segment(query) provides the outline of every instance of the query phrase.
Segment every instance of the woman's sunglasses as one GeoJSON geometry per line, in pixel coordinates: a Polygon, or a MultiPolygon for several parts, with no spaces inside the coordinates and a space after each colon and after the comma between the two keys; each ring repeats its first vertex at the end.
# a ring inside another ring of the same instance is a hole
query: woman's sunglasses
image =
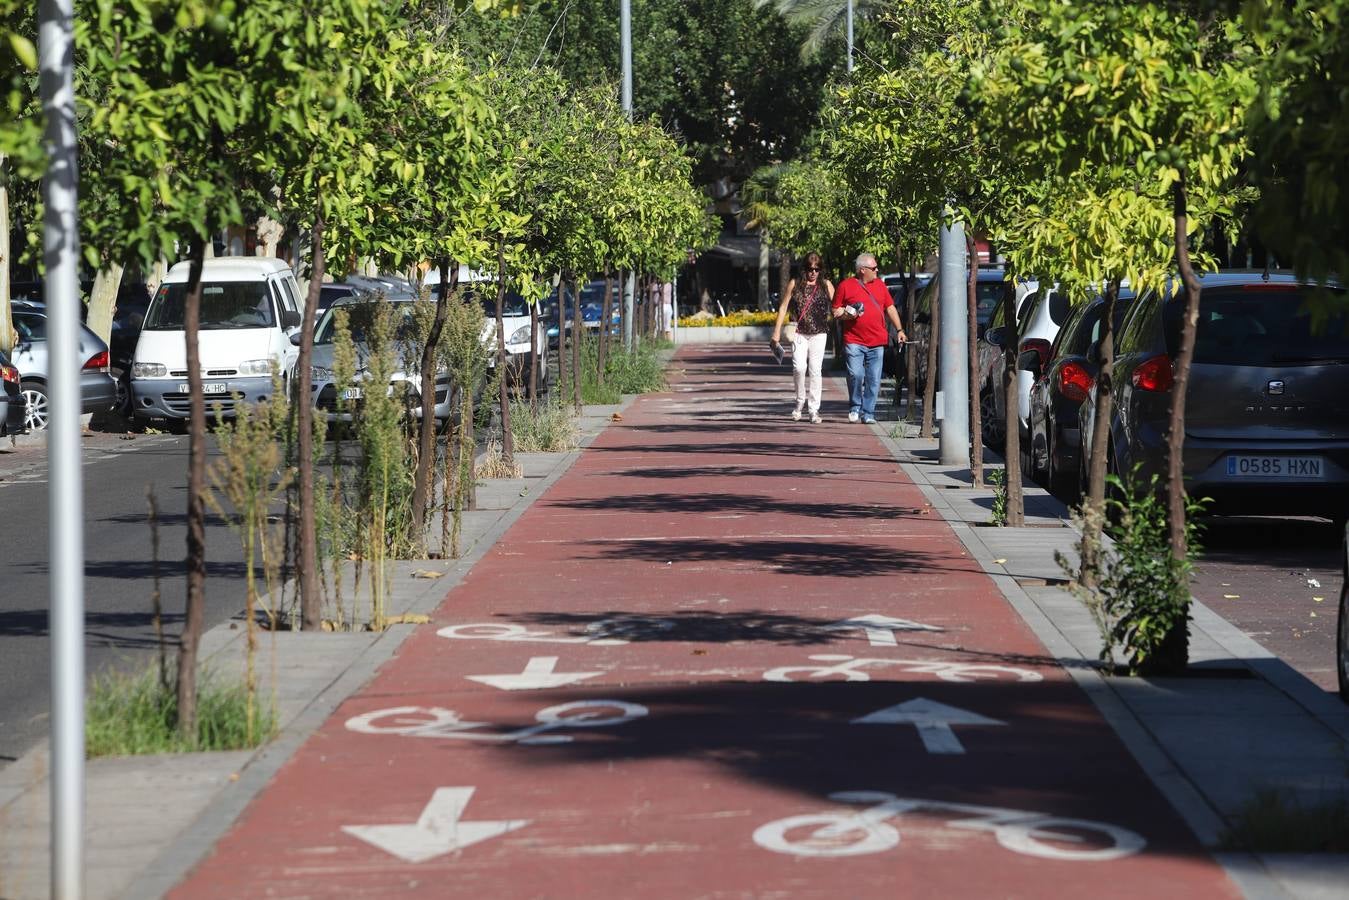
{"type": "Polygon", "coordinates": [[[821,268],[817,267],[807,267],[803,270],[808,273],[815,272],[819,272],[821,268]]]}

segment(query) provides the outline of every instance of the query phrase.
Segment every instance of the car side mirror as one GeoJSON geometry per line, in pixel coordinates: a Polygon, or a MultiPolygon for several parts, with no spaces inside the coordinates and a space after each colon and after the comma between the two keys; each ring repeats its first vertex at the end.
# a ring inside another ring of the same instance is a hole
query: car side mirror
{"type": "Polygon", "coordinates": [[[1099,341],[1093,341],[1090,345],[1085,355],[1087,362],[1094,366],[1099,368],[1101,364],[1101,350],[1099,341]]]}
{"type": "Polygon", "coordinates": [[[1053,291],[1048,298],[1050,319],[1055,325],[1062,326],[1067,320],[1071,313],[1071,305],[1066,294],[1058,291],[1053,291]]]}
{"type": "Polygon", "coordinates": [[[302,321],[301,314],[296,311],[287,309],[282,312],[282,326],[287,329],[299,327],[302,321]]]}
{"type": "Polygon", "coordinates": [[[1044,361],[1039,350],[1033,349],[1029,349],[1024,351],[1018,356],[1017,365],[1018,370],[1030,372],[1038,377],[1042,373],[1044,361]]]}
{"type": "Polygon", "coordinates": [[[1001,349],[1005,347],[1007,333],[1007,329],[1002,326],[998,326],[984,331],[982,336],[988,343],[1001,349]]]}
{"type": "Polygon", "coordinates": [[[302,342],[302,333],[297,332],[289,336],[290,343],[294,346],[299,347],[302,342]]]}

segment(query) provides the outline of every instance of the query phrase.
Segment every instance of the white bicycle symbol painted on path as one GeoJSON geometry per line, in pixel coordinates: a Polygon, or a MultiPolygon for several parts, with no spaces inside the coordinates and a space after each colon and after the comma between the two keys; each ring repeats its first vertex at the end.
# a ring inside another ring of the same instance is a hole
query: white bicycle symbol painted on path
{"type": "Polygon", "coordinates": [[[995,664],[950,662],[935,660],[913,660],[882,658],[865,658],[834,654],[811,655],[808,659],[833,665],[801,666],[785,666],[769,670],[763,675],[764,681],[787,682],[841,678],[845,681],[871,681],[871,676],[867,668],[900,667],[909,672],[931,674],[944,681],[962,683],[983,679],[1006,679],[1024,682],[1041,682],[1043,675],[1029,669],[995,664]]]}
{"type": "Polygon", "coordinates": [[[874,804],[859,812],[825,812],[797,815],[767,823],[754,831],[753,840],[763,848],[779,853],[810,857],[845,857],[878,853],[893,849],[900,843],[900,832],[887,821],[906,812],[921,810],[947,814],[953,818],[948,824],[953,829],[990,831],[1002,847],[1020,854],[1061,861],[1101,862],[1123,858],[1137,853],[1146,847],[1146,839],[1132,831],[1105,823],[1032,812],[900,797],[880,791],[848,791],[829,794],[829,799],[843,803],[874,804]]]}
{"type": "Polygon", "coordinates": [[[438,636],[453,639],[470,639],[517,642],[583,644],[602,646],[615,646],[628,644],[628,640],[608,637],[607,622],[596,622],[587,626],[588,635],[566,635],[543,630],[533,630],[521,625],[498,623],[465,624],[445,627],[437,631],[438,636]]]}
{"type": "Polygon", "coordinates": [[[481,730],[492,727],[491,723],[464,721],[456,711],[443,708],[408,706],[378,710],[351,718],[345,724],[347,729],[359,733],[379,735],[401,735],[410,737],[452,739],[499,743],[517,743],[531,745],[568,743],[574,739],[571,735],[549,733],[564,730],[616,726],[649,715],[646,706],[612,700],[585,700],[545,708],[536,714],[537,725],[500,734],[481,730]]]}

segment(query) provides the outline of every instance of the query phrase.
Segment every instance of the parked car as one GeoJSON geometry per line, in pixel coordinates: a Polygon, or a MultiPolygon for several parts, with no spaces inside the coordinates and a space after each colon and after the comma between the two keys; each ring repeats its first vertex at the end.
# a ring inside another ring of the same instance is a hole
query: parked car
{"type": "MultiPolygon", "coordinates": [[[[285,261],[264,257],[227,257],[204,260],[202,275],[199,344],[204,393],[209,409],[218,408],[221,416],[232,416],[237,402],[262,402],[272,394],[274,373],[279,373],[284,385],[289,383],[299,351],[290,341],[301,325],[301,301],[294,275],[285,261]]],[[[131,372],[135,416],[139,419],[166,419],[177,427],[185,423],[191,411],[183,321],[190,263],[182,262],[170,269],[149,307],[137,345],[131,372]]]]}
{"type": "Polygon", "coordinates": [[[1339,693],[1342,700],[1349,703],[1349,524],[1342,531],[1341,550],[1342,576],[1337,625],[1337,668],[1339,693]]]}
{"type": "MultiPolygon", "coordinates": [[[[508,377],[520,383],[527,382],[531,365],[538,367],[537,384],[540,391],[547,390],[548,375],[546,326],[543,320],[539,322],[537,342],[531,346],[531,319],[528,301],[513,291],[508,291],[503,302],[503,325],[508,377]]],[[[489,368],[496,368],[496,327],[495,323],[496,287],[491,282],[479,281],[467,286],[468,296],[475,298],[480,302],[487,318],[483,328],[482,339],[484,346],[490,351],[489,368]]]]}
{"type": "MultiPolygon", "coordinates": [[[[317,408],[326,415],[330,423],[351,421],[353,413],[361,404],[369,387],[369,351],[367,335],[378,303],[392,304],[398,317],[399,357],[387,389],[390,395],[403,397],[408,414],[418,418],[422,417],[420,370],[420,353],[408,339],[415,329],[413,314],[417,299],[411,292],[383,292],[363,291],[338,300],[328,309],[316,329],[311,367],[311,395],[317,408]],[[345,309],[348,314],[348,325],[357,354],[357,369],[353,383],[338,384],[333,369],[337,330],[336,312],[345,309]],[[339,399],[343,401],[344,411],[339,411],[339,399]]],[[[451,378],[447,370],[441,367],[436,376],[434,415],[442,426],[450,420],[453,411],[451,378]]]]}
{"type": "MultiPolygon", "coordinates": [[[[1190,496],[1210,499],[1211,513],[1326,516],[1338,520],[1349,505],[1349,298],[1341,288],[1318,288],[1287,275],[1265,275],[1259,272],[1226,272],[1204,276],[1187,402],[1182,469],[1190,496]]],[[[1143,483],[1165,471],[1165,435],[1185,298],[1184,288],[1175,283],[1166,290],[1149,292],[1137,299],[1123,322],[1114,372],[1115,411],[1110,424],[1107,452],[1111,472],[1130,473],[1137,464],[1143,483]]],[[[1089,450],[1091,402],[1082,406],[1083,453],[1089,450]]]]}
{"type": "Polygon", "coordinates": [[[21,379],[18,369],[12,365],[4,353],[0,351],[0,437],[27,432],[26,411],[26,403],[21,388],[21,379]]]}
{"type": "Polygon", "coordinates": [[[111,357],[111,373],[117,382],[117,394],[116,409],[124,418],[131,419],[134,413],[131,384],[131,369],[134,359],[135,350],[151,298],[145,284],[141,282],[126,282],[120,288],[116,299],[110,333],[109,345],[111,357]]]}
{"type": "MultiPolygon", "coordinates": [[[[1040,345],[1027,346],[1018,357],[1018,367],[1031,376],[1032,384],[1029,396],[1029,475],[1059,496],[1075,497],[1080,493],[1079,470],[1079,417],[1081,404],[1086,400],[1100,368],[1087,352],[1100,338],[1106,300],[1098,295],[1073,309],[1046,352],[1040,345]]],[[[1114,323],[1116,333],[1134,297],[1132,291],[1121,289],[1115,308],[1114,323]]]]}
{"type": "MultiPolygon", "coordinates": [[[[1006,282],[1004,270],[1000,267],[980,267],[977,274],[976,299],[978,335],[982,335],[995,310],[1000,304],[1006,282]]],[[[931,337],[932,312],[940,295],[941,285],[940,273],[937,273],[919,293],[916,300],[913,322],[904,322],[910,342],[922,347],[931,337]]],[[[926,353],[919,353],[916,369],[919,393],[924,389],[928,375],[926,368],[926,353]]],[[[962,299],[966,296],[962,290],[962,299]]]]}
{"type": "MultiPolygon", "coordinates": [[[[1005,346],[1011,330],[1006,323],[1006,304],[998,304],[976,344],[979,358],[981,428],[984,442],[993,448],[1002,448],[1006,438],[1006,403],[1002,383],[1006,368],[1005,346]]],[[[1014,288],[1019,351],[1029,346],[1047,348],[1068,312],[1068,301],[1055,290],[1040,291],[1038,282],[1031,280],[1019,280],[1014,288]]],[[[1031,378],[1029,374],[1018,372],[1018,397],[1025,401],[1019,404],[1018,416],[1021,423],[1020,435],[1024,449],[1031,378]]]]}
{"type": "MultiPolygon", "coordinates": [[[[50,364],[47,340],[47,310],[44,304],[31,301],[15,301],[10,309],[18,337],[10,361],[20,371],[22,393],[26,408],[26,428],[38,432],[47,428],[50,416],[50,407],[47,392],[50,364]]],[[[110,354],[108,345],[86,326],[80,324],[78,342],[80,358],[84,360],[81,373],[81,411],[86,414],[104,412],[112,408],[117,398],[117,385],[110,372],[110,354]]]]}

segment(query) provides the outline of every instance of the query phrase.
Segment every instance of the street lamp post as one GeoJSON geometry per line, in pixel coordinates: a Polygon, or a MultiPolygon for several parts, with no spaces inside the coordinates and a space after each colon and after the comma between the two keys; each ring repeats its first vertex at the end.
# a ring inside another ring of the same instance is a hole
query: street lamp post
{"type": "Polygon", "coordinates": [[[50,782],[51,896],[57,900],[76,900],[83,895],[84,769],[84,636],[82,474],[80,455],[80,375],[79,342],[80,312],[78,264],[76,112],[73,85],[73,0],[41,0],[38,6],[39,59],[39,91],[46,122],[44,140],[49,166],[41,185],[44,203],[43,250],[48,321],[47,347],[50,355],[48,464],[49,468],[49,560],[51,657],[50,782]]]}
{"type": "Polygon", "coordinates": [[[940,294],[939,365],[942,402],[937,403],[937,411],[942,414],[939,436],[940,462],[944,465],[968,464],[970,447],[969,414],[968,327],[965,290],[967,284],[966,247],[963,223],[958,219],[942,227],[939,240],[940,294]]]}
{"type": "Polygon", "coordinates": [[[853,53],[854,55],[854,0],[847,0],[846,11],[846,39],[847,47],[846,68],[848,73],[852,73],[854,66],[853,53]]]}
{"type": "MultiPolygon", "coordinates": [[[[620,0],[620,27],[622,66],[622,107],[629,120],[633,118],[632,40],[631,31],[631,0],[620,0]]],[[[629,350],[633,347],[634,325],[634,310],[635,272],[629,271],[623,276],[623,342],[625,349],[629,350]]]]}

